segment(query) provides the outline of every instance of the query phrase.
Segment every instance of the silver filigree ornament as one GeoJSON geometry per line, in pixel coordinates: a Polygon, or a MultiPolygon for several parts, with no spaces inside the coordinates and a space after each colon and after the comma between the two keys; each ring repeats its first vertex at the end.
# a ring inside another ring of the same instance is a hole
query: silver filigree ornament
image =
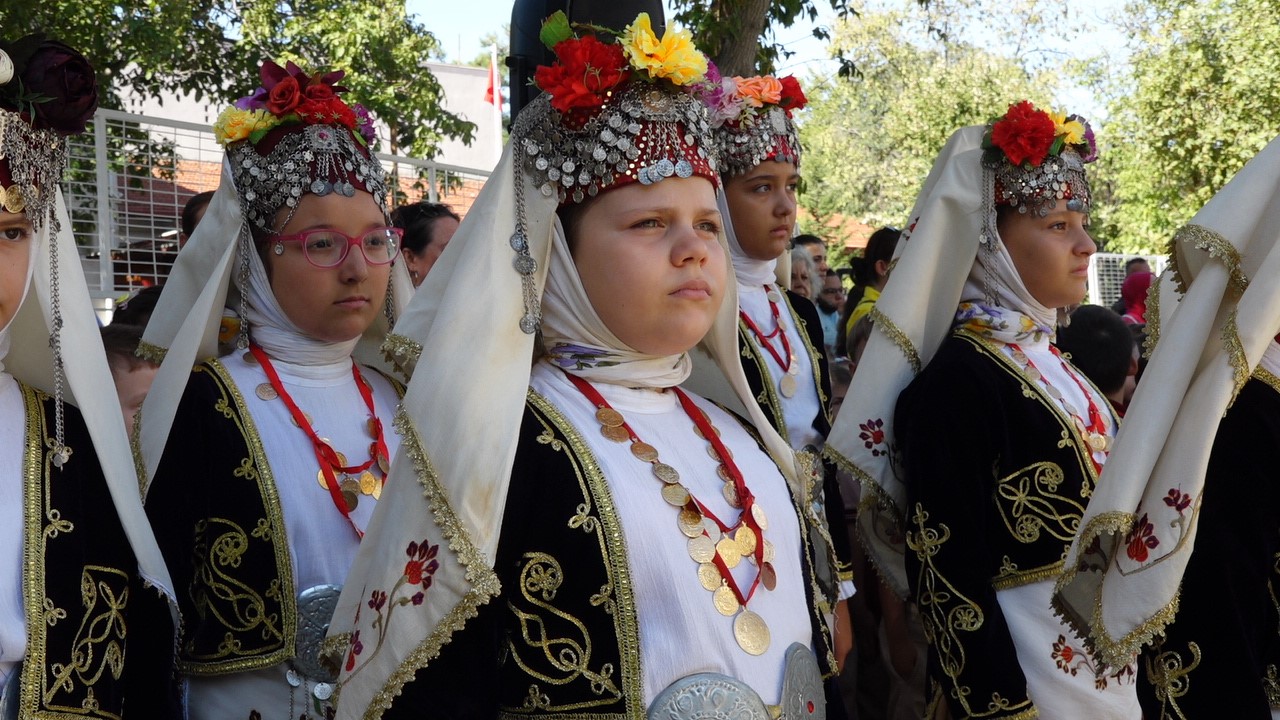
{"type": "Polygon", "coordinates": [[[1073,148],[1065,148],[1060,155],[1047,157],[1040,166],[1027,169],[1022,166],[1015,166],[1003,159],[996,161],[983,160],[994,173],[995,185],[994,205],[1006,205],[1014,207],[1022,214],[1033,212],[1044,218],[1056,205],[1059,200],[1067,199],[1067,209],[1088,214],[1091,206],[1091,193],[1082,158],[1073,148]]]}
{"type": "Polygon", "coordinates": [[[377,160],[362,153],[351,131],[344,127],[318,124],[286,132],[269,154],[262,156],[248,140],[234,143],[227,148],[234,178],[246,220],[255,227],[269,233],[277,231],[275,219],[280,208],[289,208],[288,216],[281,225],[287,224],[303,194],[308,192],[320,196],[334,193],[352,198],[358,188],[347,179],[351,176],[372,195],[385,212],[386,188],[385,171],[377,160]]]}
{"type": "Polygon", "coordinates": [[[789,162],[799,166],[801,150],[797,128],[794,122],[782,107],[774,105],[755,110],[747,108],[737,123],[724,125],[716,129],[715,134],[721,165],[725,173],[730,176],[744,174],[772,156],[779,162],[789,162]]]}

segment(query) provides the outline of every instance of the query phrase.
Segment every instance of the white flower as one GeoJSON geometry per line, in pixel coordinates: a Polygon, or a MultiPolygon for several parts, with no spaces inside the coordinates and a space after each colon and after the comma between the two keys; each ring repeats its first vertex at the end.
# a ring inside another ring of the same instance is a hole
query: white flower
{"type": "Polygon", "coordinates": [[[0,85],[4,85],[10,82],[14,74],[14,65],[12,60],[7,53],[0,49],[0,85]]]}

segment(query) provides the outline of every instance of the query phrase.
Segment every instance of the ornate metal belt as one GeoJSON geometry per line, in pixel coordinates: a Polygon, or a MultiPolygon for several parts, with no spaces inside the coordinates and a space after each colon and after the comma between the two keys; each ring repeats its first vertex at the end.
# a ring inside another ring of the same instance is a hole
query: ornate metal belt
{"type": "Polygon", "coordinates": [[[326,701],[332,696],[338,675],[337,668],[326,662],[320,651],[342,589],[340,585],[326,584],[308,588],[299,593],[297,601],[298,625],[296,640],[297,655],[289,662],[291,666],[287,673],[287,679],[290,685],[295,688],[307,683],[315,683],[310,692],[319,700],[326,701]]]}
{"type": "Polygon", "coordinates": [[[647,720],[825,720],[826,712],[821,673],[813,651],[796,642],[786,650],[782,696],[779,706],[767,706],[755,691],[739,680],[717,673],[700,673],[684,677],[672,683],[655,698],[647,713],[647,720]]]}

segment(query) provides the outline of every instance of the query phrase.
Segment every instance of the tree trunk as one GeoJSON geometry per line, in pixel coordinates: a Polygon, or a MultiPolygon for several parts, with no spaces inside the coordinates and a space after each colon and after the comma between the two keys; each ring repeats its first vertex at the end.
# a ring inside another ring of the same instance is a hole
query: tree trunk
{"type": "Polygon", "coordinates": [[[730,27],[713,59],[723,76],[751,76],[757,74],[757,60],[760,47],[760,37],[765,29],[770,0],[717,0],[711,11],[729,23],[730,27]]]}

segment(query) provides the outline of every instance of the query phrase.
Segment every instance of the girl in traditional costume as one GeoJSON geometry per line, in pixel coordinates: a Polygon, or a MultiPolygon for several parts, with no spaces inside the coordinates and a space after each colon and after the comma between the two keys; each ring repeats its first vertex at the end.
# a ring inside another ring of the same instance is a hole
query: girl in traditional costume
{"type": "Polygon", "coordinates": [[[679,387],[690,372],[689,349],[705,337],[711,359],[745,400],[751,397],[737,360],[735,305],[716,199],[717,175],[704,108],[690,90],[705,74],[706,61],[685,32],[669,29],[660,41],[643,14],[617,38],[577,37],[560,13],[541,32],[558,61],[534,75],[545,92],[518,116],[503,159],[388,342],[413,373],[398,424],[405,436],[388,491],[346,585],[333,627],[344,651],[338,717],[419,717],[426,707],[437,717],[695,718],[728,701],[744,719],[833,717],[823,689],[834,667],[815,569],[824,559],[808,546],[813,475],[798,473],[793,454],[754,405],[748,422],[679,387]],[[491,284],[483,304],[473,294],[483,281],[491,284]],[[433,347],[458,348],[454,356],[430,354],[433,347]]]}
{"type": "MultiPolygon", "coordinates": [[[[770,76],[724,78],[713,70],[708,91],[702,94],[710,109],[724,188],[718,200],[725,224],[737,288],[741,363],[756,403],[794,450],[820,454],[831,425],[830,402],[831,388],[820,318],[813,302],[778,283],[778,278],[791,278],[789,249],[796,219],[801,148],[793,114],[808,102],[797,80],[791,76],[780,79],[770,76]]],[[[841,662],[853,643],[852,633],[843,601],[854,593],[840,494],[834,468],[827,468],[819,505],[837,531],[833,537],[817,536],[814,541],[839,557],[839,573],[823,579],[842,602],[826,610],[841,623],[836,632],[837,657],[841,662]]],[[[698,362],[692,387],[739,412],[744,411],[737,398],[719,377],[703,372],[705,363],[698,362]]]]}
{"type": "Polygon", "coordinates": [[[182,250],[140,349],[162,364],[142,412],[141,451],[150,482],[146,507],[178,586],[184,623],[179,652],[190,718],[324,718],[329,710],[334,672],[319,661],[320,643],[342,584],[376,504],[399,439],[389,424],[400,395],[398,385],[355,358],[360,341],[373,348],[384,337],[393,307],[413,290],[402,268],[393,266],[401,232],[389,224],[383,168],[371,154],[373,131],[364,109],[342,101],[341,72],[307,74],[295,64],[262,66],[263,87],[222,113],[214,132],[226,150],[221,184],[193,237],[182,250]],[[243,318],[239,350],[215,360],[221,310],[229,303],[243,318]]]}
{"type": "Polygon", "coordinates": [[[1104,397],[1051,343],[1061,315],[1085,296],[1088,261],[1096,248],[1086,229],[1090,199],[1084,164],[1095,159],[1092,131],[1081,118],[1046,112],[1021,101],[990,126],[961,129],[948,141],[924,185],[897,253],[895,271],[877,303],[873,332],[827,450],[862,481],[870,497],[858,519],[864,545],[890,585],[914,598],[926,628],[932,708],[945,704],[954,718],[1139,718],[1133,665],[1122,665],[1097,676],[1101,664],[1050,607],[1052,591],[1106,458],[1118,420],[1104,397]]]}
{"type": "Polygon", "coordinates": [[[1170,264],[1146,304],[1146,324],[1155,348],[1131,404],[1101,485],[1089,506],[1055,601],[1067,618],[1086,635],[1099,657],[1112,666],[1127,663],[1140,653],[1140,695],[1146,717],[1152,720],[1223,717],[1250,719],[1280,718],[1280,486],[1276,482],[1276,450],[1280,443],[1280,253],[1277,230],[1280,211],[1280,141],[1273,141],[1176,233],[1169,246],[1170,264]]]}
{"type": "Polygon", "coordinates": [[[58,182],[67,164],[67,136],[82,132],[98,106],[95,73],[78,51],[38,35],[0,44],[0,477],[8,491],[0,512],[4,552],[0,554],[0,718],[168,718],[177,710],[172,684],[174,618],[165,596],[172,597],[172,584],[143,512],[124,427],[58,182]]]}

